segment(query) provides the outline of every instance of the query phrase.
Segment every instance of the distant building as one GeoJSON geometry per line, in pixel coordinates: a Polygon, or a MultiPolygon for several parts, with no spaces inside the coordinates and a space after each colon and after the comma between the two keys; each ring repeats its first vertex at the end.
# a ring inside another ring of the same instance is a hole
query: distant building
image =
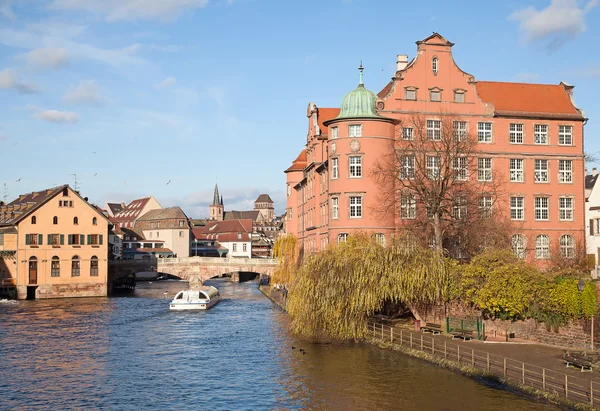
{"type": "Polygon", "coordinates": [[[249,219],[255,222],[271,222],[274,218],[274,203],[268,194],[260,194],[254,203],[254,209],[246,211],[238,211],[234,210],[230,211],[225,211],[224,208],[223,197],[219,194],[219,190],[217,184],[215,184],[212,203],[209,207],[209,221],[241,220],[249,219]]]}
{"type": "Polygon", "coordinates": [[[259,211],[261,217],[259,221],[272,221],[274,218],[274,204],[272,200],[268,194],[260,194],[258,198],[254,201],[254,209],[259,211]]]}
{"type": "Polygon", "coordinates": [[[120,228],[130,228],[134,227],[136,220],[151,210],[162,209],[162,207],[152,195],[148,197],[142,198],[131,201],[130,203],[115,214],[112,219],[120,228]]]}
{"type": "Polygon", "coordinates": [[[125,208],[125,204],[123,203],[107,203],[104,209],[109,217],[113,217],[125,208]]]}
{"type": "Polygon", "coordinates": [[[180,207],[171,207],[169,208],[157,209],[149,211],[136,220],[135,225],[135,230],[142,233],[144,238],[149,242],[161,239],[164,243],[164,248],[168,248],[178,257],[190,257],[190,251],[191,229],[189,225],[188,218],[180,207]]]}
{"type": "Polygon", "coordinates": [[[246,219],[244,220],[212,221],[208,223],[203,227],[193,229],[193,239],[192,254],[197,255],[206,255],[210,253],[217,252],[219,256],[238,257],[245,257],[250,258],[252,255],[252,220],[246,219]]]}
{"type": "Polygon", "coordinates": [[[586,204],[586,221],[587,235],[586,239],[587,249],[587,253],[594,255],[596,267],[596,276],[598,276],[600,269],[600,183],[598,183],[598,177],[599,175],[596,168],[593,167],[592,174],[586,175],[585,180],[586,204]]]}
{"type": "Polygon", "coordinates": [[[223,221],[224,217],[224,208],[222,196],[219,196],[219,192],[217,184],[215,184],[213,196],[213,201],[209,208],[210,220],[219,221],[223,221]]]}
{"type": "Polygon", "coordinates": [[[109,220],[95,207],[90,204],[67,185],[63,185],[42,191],[21,195],[9,204],[0,204],[0,287],[16,287],[17,299],[101,296],[107,296],[107,269],[109,220]]]}

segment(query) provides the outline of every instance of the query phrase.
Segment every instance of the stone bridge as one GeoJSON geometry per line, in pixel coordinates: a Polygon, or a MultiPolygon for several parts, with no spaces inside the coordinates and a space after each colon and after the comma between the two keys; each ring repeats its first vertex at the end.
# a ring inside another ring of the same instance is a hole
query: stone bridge
{"type": "Polygon", "coordinates": [[[189,280],[193,277],[197,277],[199,280],[204,281],[211,278],[225,276],[234,276],[240,273],[258,273],[260,276],[267,275],[271,276],[278,264],[277,259],[242,258],[196,257],[190,257],[186,258],[155,258],[144,260],[135,260],[109,261],[109,284],[122,277],[141,272],[146,272],[155,271],[161,274],[169,274],[185,280],[189,280]]]}

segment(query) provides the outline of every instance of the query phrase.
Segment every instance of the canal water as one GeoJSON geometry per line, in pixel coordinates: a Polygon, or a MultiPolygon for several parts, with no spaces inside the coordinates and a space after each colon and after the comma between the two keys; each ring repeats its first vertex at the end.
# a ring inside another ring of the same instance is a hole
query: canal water
{"type": "Polygon", "coordinates": [[[236,284],[221,280],[208,282],[220,289],[223,300],[207,312],[169,312],[165,291],[171,299],[176,292],[187,287],[185,282],[156,282],[139,284],[133,297],[3,302],[0,306],[0,410],[7,410],[287,410],[345,410],[541,410],[556,409],[546,404],[536,403],[515,394],[485,386],[470,379],[394,352],[384,350],[365,344],[310,344],[296,339],[287,332],[287,317],[258,291],[256,283],[236,284]]]}

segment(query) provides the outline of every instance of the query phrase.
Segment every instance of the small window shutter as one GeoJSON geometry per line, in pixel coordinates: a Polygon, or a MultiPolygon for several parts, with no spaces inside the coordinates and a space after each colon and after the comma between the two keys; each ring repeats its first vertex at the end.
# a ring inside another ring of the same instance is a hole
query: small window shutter
{"type": "Polygon", "coordinates": [[[79,245],[84,245],[85,243],[84,244],[85,239],[85,235],[80,235],[80,240],[79,245]]]}
{"type": "Polygon", "coordinates": [[[30,245],[30,234],[26,234],[25,237],[25,243],[26,245],[30,245]]]}
{"type": "Polygon", "coordinates": [[[590,219],[589,222],[589,235],[594,235],[594,221],[595,223],[594,219],[590,219]]]}
{"type": "Polygon", "coordinates": [[[73,243],[73,236],[74,235],[70,234],[68,236],[68,245],[72,245],[73,243]]]}
{"type": "Polygon", "coordinates": [[[99,245],[103,245],[103,235],[99,235],[99,245]]]}
{"type": "Polygon", "coordinates": [[[64,245],[64,234],[60,234],[60,245],[64,245]]]}
{"type": "Polygon", "coordinates": [[[87,244],[90,245],[91,245],[92,242],[91,239],[92,236],[89,234],[87,236],[87,244]]]}
{"type": "Polygon", "coordinates": [[[48,245],[52,245],[52,234],[48,234],[47,237],[48,241],[47,243],[48,245]]]}
{"type": "Polygon", "coordinates": [[[38,245],[43,245],[43,236],[44,235],[40,234],[38,236],[38,245]]]}

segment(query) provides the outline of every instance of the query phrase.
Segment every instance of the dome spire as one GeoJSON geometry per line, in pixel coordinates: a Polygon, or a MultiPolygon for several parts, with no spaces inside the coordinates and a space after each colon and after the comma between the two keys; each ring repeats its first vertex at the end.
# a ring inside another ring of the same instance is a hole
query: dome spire
{"type": "Polygon", "coordinates": [[[362,59],[360,62],[360,65],[358,69],[360,74],[359,75],[359,86],[364,86],[363,79],[363,71],[364,69],[362,63],[362,59]]]}

